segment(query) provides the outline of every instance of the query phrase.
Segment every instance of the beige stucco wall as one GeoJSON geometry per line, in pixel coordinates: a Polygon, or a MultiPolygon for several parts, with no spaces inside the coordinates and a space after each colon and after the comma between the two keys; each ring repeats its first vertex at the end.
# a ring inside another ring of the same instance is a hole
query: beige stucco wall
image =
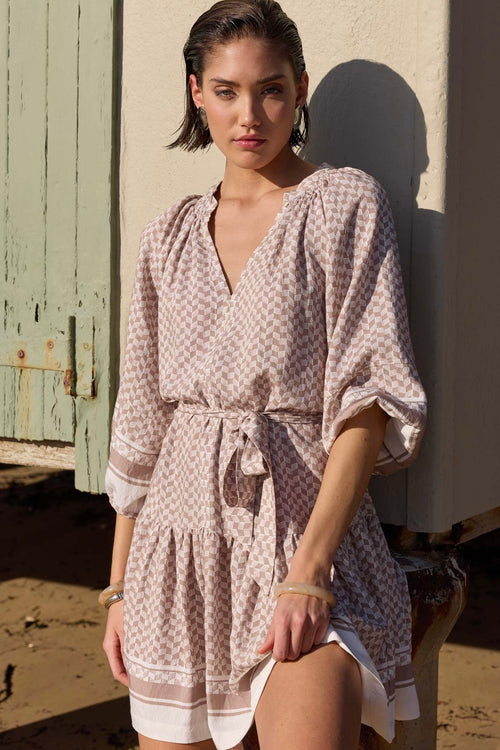
{"type": "MultiPolygon", "coordinates": [[[[446,108],[447,2],[442,0],[365,0],[355,3],[345,0],[284,0],[283,7],[297,23],[302,36],[306,60],[311,81],[310,96],[323,84],[330,94],[328,78],[336,67],[351,60],[372,61],[402,77],[400,82],[388,80],[389,98],[387,116],[378,111],[377,137],[387,143],[397,138],[397,149],[392,147],[392,158],[384,164],[384,156],[368,144],[359,156],[365,168],[377,174],[392,195],[396,218],[408,235],[413,197],[411,178],[416,168],[421,171],[427,162],[424,148],[416,165],[413,143],[415,132],[412,91],[419,100],[427,126],[427,151],[430,161],[419,192],[419,206],[443,212],[444,142],[446,108]],[[390,124],[399,99],[403,102],[397,124],[390,124]],[[393,131],[384,136],[384,125],[393,131]],[[402,89],[405,81],[409,91],[402,89]]],[[[190,155],[180,151],[170,152],[164,149],[181,119],[183,108],[183,74],[181,50],[191,24],[211,3],[199,0],[188,3],[177,0],[125,0],[123,11],[123,44],[120,181],[120,207],[123,296],[125,312],[139,233],[146,222],[183,194],[202,191],[221,177],[223,162],[215,148],[204,154],[190,155]]],[[[337,156],[327,140],[335,114],[318,101],[316,108],[321,118],[316,124],[316,135],[313,157],[328,160],[337,156]]],[[[343,71],[338,88],[346,81],[357,82],[356,72],[343,71]]],[[[355,116],[365,122],[371,135],[372,125],[360,110],[355,116]]],[[[339,156],[349,158],[352,144],[346,144],[346,151],[339,156]]],[[[401,251],[408,266],[408,246],[401,251]]],[[[409,245],[405,235],[403,244],[409,245]]]]}
{"type": "MultiPolygon", "coordinates": [[[[449,101],[450,7],[462,15],[463,3],[443,0],[284,0],[282,6],[297,23],[301,33],[311,82],[310,101],[314,132],[306,154],[312,161],[354,165],[374,174],[388,190],[397,225],[416,356],[431,403],[429,426],[421,457],[407,475],[403,472],[389,480],[377,480],[373,488],[381,517],[391,523],[408,523],[412,528],[433,531],[444,530],[454,521],[492,506],[491,497],[470,507],[466,499],[455,505],[454,461],[463,460],[467,447],[463,440],[456,454],[447,434],[456,417],[455,404],[449,393],[449,378],[456,363],[457,337],[448,335],[457,315],[452,280],[456,271],[457,248],[445,234],[445,201],[455,200],[449,182],[459,179],[447,162],[449,101]]],[[[223,161],[215,149],[195,155],[164,150],[181,118],[183,109],[182,47],[193,20],[212,3],[202,0],[125,0],[123,7],[123,38],[120,171],[121,285],[121,339],[123,345],[130,292],[140,232],[144,224],[185,193],[201,192],[222,177],[223,161]]],[[[481,44],[481,32],[475,42],[481,44]]]]}

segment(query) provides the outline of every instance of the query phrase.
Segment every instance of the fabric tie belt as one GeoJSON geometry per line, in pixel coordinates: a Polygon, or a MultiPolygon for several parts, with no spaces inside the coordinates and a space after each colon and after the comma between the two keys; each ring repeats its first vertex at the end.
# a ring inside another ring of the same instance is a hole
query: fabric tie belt
{"type": "Polygon", "coordinates": [[[276,501],[269,437],[269,422],[301,424],[321,423],[321,413],[301,414],[285,411],[235,411],[217,410],[197,404],[179,403],[176,410],[182,413],[218,418],[224,420],[219,459],[220,467],[219,480],[220,494],[228,506],[251,508],[254,514],[253,534],[248,561],[248,568],[254,580],[269,594],[273,582],[277,540],[276,501]],[[263,477],[259,510],[256,514],[257,492],[259,477],[263,477]]]}

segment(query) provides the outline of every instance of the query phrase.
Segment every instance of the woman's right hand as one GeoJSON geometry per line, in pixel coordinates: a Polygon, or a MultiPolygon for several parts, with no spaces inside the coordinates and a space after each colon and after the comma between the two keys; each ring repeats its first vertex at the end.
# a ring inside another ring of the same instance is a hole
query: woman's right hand
{"type": "Polygon", "coordinates": [[[123,657],[123,642],[124,638],[123,621],[123,601],[119,601],[112,604],[109,608],[105,634],[103,642],[103,648],[107,656],[110,667],[114,678],[126,686],[128,686],[128,677],[125,669],[123,657]]]}

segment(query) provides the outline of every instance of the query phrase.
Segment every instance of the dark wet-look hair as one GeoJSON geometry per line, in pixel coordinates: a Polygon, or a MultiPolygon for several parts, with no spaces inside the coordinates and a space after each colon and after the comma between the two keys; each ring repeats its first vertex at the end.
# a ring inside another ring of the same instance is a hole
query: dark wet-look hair
{"type": "MultiPolygon", "coordinates": [[[[204,128],[191,95],[189,80],[191,74],[195,75],[199,85],[205,66],[206,56],[212,52],[216,46],[244,38],[252,37],[272,43],[274,47],[284,54],[290,62],[298,82],[305,67],[301,41],[296,25],[284,12],[278,2],[271,0],[221,0],[200,16],[192,27],[183,51],[186,68],[186,102],[184,118],[179,128],[179,134],[175,141],[169,144],[168,148],[180,147],[190,152],[208,146],[213,142],[209,130],[204,128]]],[[[294,128],[290,136],[289,142],[292,147],[301,146],[306,143],[309,131],[309,116],[307,104],[302,107],[302,129],[294,128]]]]}

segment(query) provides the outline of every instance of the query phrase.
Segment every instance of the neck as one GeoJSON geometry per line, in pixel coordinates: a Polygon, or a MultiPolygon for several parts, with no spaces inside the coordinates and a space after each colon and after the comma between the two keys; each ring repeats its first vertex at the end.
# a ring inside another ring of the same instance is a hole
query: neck
{"type": "Polygon", "coordinates": [[[254,200],[272,190],[288,188],[296,185],[316,169],[315,165],[311,164],[300,159],[288,146],[272,162],[261,169],[247,169],[237,166],[230,162],[226,162],[224,175],[220,190],[222,198],[237,198],[241,199],[250,198],[254,200]]]}

